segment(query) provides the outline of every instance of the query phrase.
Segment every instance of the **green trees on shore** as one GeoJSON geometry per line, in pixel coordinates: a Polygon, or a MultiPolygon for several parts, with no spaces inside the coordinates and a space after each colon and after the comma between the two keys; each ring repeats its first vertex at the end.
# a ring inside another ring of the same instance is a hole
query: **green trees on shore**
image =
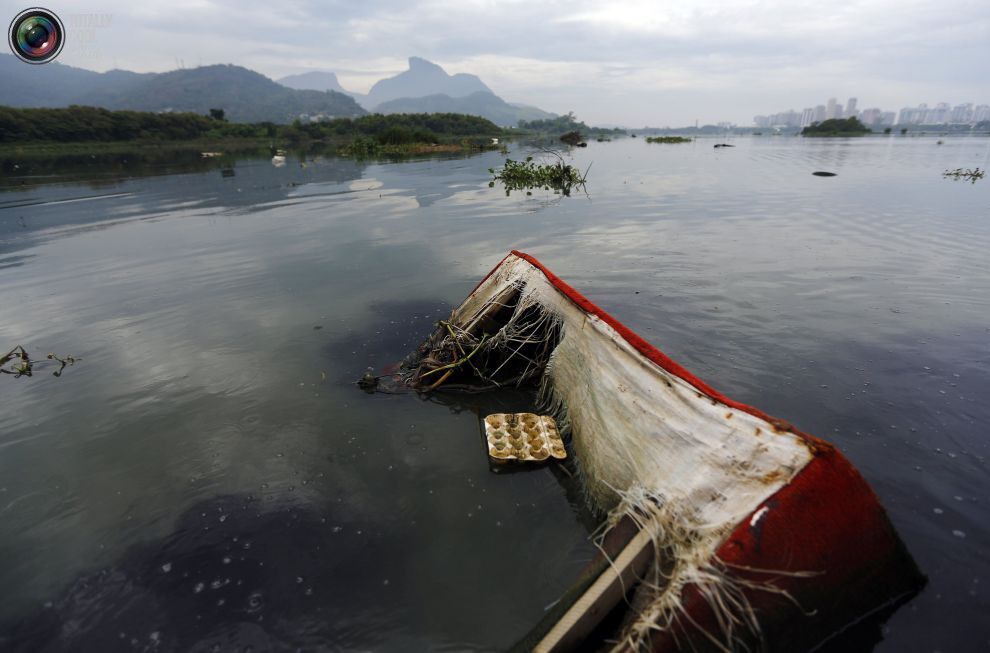
{"type": "Polygon", "coordinates": [[[565,115],[552,118],[528,121],[518,121],[518,129],[526,131],[556,135],[572,132],[577,132],[581,134],[600,133],[609,134],[613,133],[618,134],[626,133],[622,129],[596,128],[590,127],[582,121],[577,120],[572,110],[565,115]]]}
{"type": "Polygon", "coordinates": [[[126,111],[112,111],[101,108],[78,106],[54,109],[25,109],[0,106],[0,143],[28,144],[33,143],[113,142],[137,140],[177,141],[207,139],[276,139],[294,142],[325,140],[343,140],[363,136],[387,143],[394,143],[458,141],[467,137],[497,137],[503,131],[491,121],[475,116],[448,113],[373,115],[305,123],[297,121],[290,125],[280,125],[268,122],[254,123],[231,123],[226,121],[223,109],[210,109],[210,116],[187,113],[161,113],[126,111]]]}
{"type": "Polygon", "coordinates": [[[161,114],[129,111],[112,111],[93,107],[71,106],[67,108],[51,109],[24,109],[0,107],[0,142],[18,142],[51,141],[57,142],[118,141],[145,138],[155,138],[163,140],[177,140],[201,138],[218,124],[209,117],[186,113],[161,114]]]}
{"type": "Polygon", "coordinates": [[[405,144],[413,142],[429,143],[456,140],[467,137],[496,137],[502,135],[502,129],[487,119],[471,115],[451,113],[430,113],[426,114],[374,114],[353,118],[343,118],[326,121],[307,123],[296,122],[284,128],[283,135],[291,141],[318,140],[360,136],[371,137],[384,144],[405,144]]]}

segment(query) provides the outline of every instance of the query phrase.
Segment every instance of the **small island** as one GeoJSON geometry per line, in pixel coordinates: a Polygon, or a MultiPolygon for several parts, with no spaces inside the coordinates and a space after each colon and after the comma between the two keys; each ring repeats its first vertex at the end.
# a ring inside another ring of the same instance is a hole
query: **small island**
{"type": "Polygon", "coordinates": [[[801,132],[801,136],[824,137],[834,137],[861,136],[873,132],[855,117],[851,117],[844,119],[827,119],[820,123],[814,123],[804,128],[801,132]]]}

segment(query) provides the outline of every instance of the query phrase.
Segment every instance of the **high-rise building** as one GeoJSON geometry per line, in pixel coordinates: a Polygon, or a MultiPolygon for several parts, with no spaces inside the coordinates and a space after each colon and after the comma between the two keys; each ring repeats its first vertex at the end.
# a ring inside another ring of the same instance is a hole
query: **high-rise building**
{"type": "Polygon", "coordinates": [[[846,118],[857,116],[857,98],[853,97],[850,97],[847,102],[845,113],[846,118]]]}
{"type": "Polygon", "coordinates": [[[814,120],[815,110],[812,108],[805,108],[802,112],[801,118],[800,127],[806,127],[811,125],[814,120]]]}
{"type": "Polygon", "coordinates": [[[940,102],[935,107],[926,111],[922,121],[923,124],[942,124],[947,123],[950,115],[950,107],[948,103],[940,102]]]}
{"type": "Polygon", "coordinates": [[[879,108],[868,108],[860,112],[859,118],[864,125],[871,127],[880,124],[882,112],[879,108]]]}
{"type": "Polygon", "coordinates": [[[827,102],[825,119],[833,119],[837,117],[837,110],[838,106],[836,98],[829,98],[827,102]]]}
{"type": "Polygon", "coordinates": [[[929,112],[927,103],[923,103],[914,108],[908,107],[902,108],[897,119],[897,124],[917,125],[925,122],[929,112]]]}
{"type": "Polygon", "coordinates": [[[956,105],[953,109],[950,116],[949,121],[954,124],[966,124],[972,122],[973,112],[973,105],[970,103],[956,105]]]}
{"type": "Polygon", "coordinates": [[[813,122],[817,122],[820,123],[826,119],[827,109],[825,105],[817,105],[814,110],[814,115],[813,122]]]}
{"type": "Polygon", "coordinates": [[[778,113],[773,116],[771,126],[783,128],[795,128],[800,126],[801,118],[801,114],[793,110],[790,110],[778,113]]]}

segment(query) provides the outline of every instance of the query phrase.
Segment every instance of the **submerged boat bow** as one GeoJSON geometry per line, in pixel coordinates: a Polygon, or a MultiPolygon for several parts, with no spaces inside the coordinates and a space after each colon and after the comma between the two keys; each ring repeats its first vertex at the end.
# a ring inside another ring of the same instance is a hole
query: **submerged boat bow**
{"type": "Polygon", "coordinates": [[[502,260],[404,365],[404,380],[423,391],[445,387],[482,388],[534,383],[540,387],[540,402],[555,416],[569,440],[589,502],[610,516],[602,537],[603,559],[593,563],[572,595],[526,643],[526,649],[563,650],[575,646],[624,594],[630,603],[612,640],[621,650],[808,650],[860,619],[912,595],[925,582],[869,485],[834,446],[715,390],[584,297],[531,256],[515,250],[502,260]]]}

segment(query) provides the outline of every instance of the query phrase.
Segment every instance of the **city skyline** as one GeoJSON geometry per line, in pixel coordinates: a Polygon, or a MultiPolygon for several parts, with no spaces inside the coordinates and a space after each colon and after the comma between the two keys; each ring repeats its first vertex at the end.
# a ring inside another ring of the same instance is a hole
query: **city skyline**
{"type": "Polygon", "coordinates": [[[946,125],[950,124],[971,125],[990,120],[990,104],[976,104],[969,102],[953,105],[947,102],[940,102],[931,107],[924,102],[912,107],[907,105],[896,111],[885,110],[879,107],[871,107],[861,110],[857,109],[858,97],[853,96],[848,98],[844,106],[836,97],[828,98],[827,102],[811,107],[807,107],[800,111],[793,109],[753,117],[752,126],[760,128],[801,128],[830,119],[855,117],[868,127],[882,127],[898,125],[946,125]]]}

